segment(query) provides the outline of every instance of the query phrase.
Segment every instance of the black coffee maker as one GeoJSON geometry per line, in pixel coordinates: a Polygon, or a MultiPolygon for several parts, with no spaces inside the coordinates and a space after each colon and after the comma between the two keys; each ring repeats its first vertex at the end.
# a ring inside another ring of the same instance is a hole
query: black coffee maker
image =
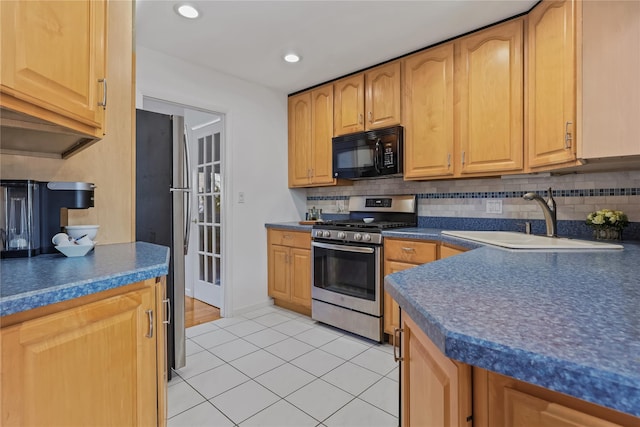
{"type": "Polygon", "coordinates": [[[54,235],[62,231],[67,221],[66,209],[86,209],[94,206],[94,191],[95,187],[92,183],[78,182],[45,182],[30,180],[0,180],[0,229],[1,257],[26,257],[55,252],[55,247],[51,240],[54,235]]]}

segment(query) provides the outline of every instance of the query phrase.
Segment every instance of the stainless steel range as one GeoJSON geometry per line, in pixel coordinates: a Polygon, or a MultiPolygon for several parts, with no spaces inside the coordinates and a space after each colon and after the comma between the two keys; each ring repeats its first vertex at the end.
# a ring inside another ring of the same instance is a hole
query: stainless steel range
{"type": "Polygon", "coordinates": [[[312,318],[316,320],[380,342],[383,340],[382,316],[383,312],[383,241],[382,230],[403,227],[413,227],[417,225],[417,204],[415,195],[400,195],[398,196],[351,196],[349,202],[349,219],[344,221],[330,221],[312,226],[312,243],[312,318]]]}

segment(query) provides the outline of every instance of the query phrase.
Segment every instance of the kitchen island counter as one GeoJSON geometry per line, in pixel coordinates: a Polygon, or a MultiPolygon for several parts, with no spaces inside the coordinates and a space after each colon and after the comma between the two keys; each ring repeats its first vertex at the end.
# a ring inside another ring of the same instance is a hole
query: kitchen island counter
{"type": "Polygon", "coordinates": [[[0,315],[4,316],[96,293],[167,274],[169,258],[169,248],[144,242],[102,245],[96,246],[94,250],[85,256],[68,258],[61,253],[41,255],[30,258],[3,259],[0,263],[0,315]]]}
{"type": "Polygon", "coordinates": [[[385,289],[447,357],[640,417],[640,277],[637,266],[640,262],[640,244],[623,242],[624,250],[589,252],[552,252],[507,250],[440,235],[438,230],[416,228],[385,232],[385,236],[439,241],[473,249],[463,254],[386,276],[385,289]]]}

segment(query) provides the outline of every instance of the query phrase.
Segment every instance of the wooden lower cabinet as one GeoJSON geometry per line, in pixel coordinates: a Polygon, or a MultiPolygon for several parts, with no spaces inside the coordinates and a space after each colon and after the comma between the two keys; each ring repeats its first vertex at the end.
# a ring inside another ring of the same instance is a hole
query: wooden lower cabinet
{"type": "Polygon", "coordinates": [[[540,427],[599,427],[636,426],[640,425],[640,419],[635,417],[540,387],[489,371],[474,367],[473,371],[474,405],[474,427],[508,426],[519,427],[527,427],[531,426],[540,427]]]}
{"type": "Polygon", "coordinates": [[[444,355],[404,311],[401,316],[402,324],[400,352],[401,375],[400,379],[401,427],[447,427],[452,426],[481,427],[636,427],[640,425],[639,418],[489,371],[452,360],[444,355]]]}
{"type": "Polygon", "coordinates": [[[282,305],[305,314],[310,314],[311,302],[311,233],[303,232],[284,230],[268,229],[268,295],[273,298],[278,305],[282,305]]]}
{"type": "Polygon", "coordinates": [[[161,299],[164,294],[164,281],[156,283],[152,278],[135,290],[18,323],[2,328],[1,424],[5,426],[44,425],[77,426],[100,425],[138,426],[166,425],[166,362],[164,356],[164,311],[161,299]]]}
{"type": "Polygon", "coordinates": [[[443,244],[443,245],[440,246],[439,257],[438,259],[443,259],[460,254],[466,251],[466,250],[453,247],[449,246],[443,244]]]}
{"type": "Polygon", "coordinates": [[[401,427],[437,426],[442,427],[470,427],[472,423],[472,373],[471,366],[456,362],[446,357],[429,339],[413,321],[403,312],[402,323],[401,368],[401,427]]]}
{"type": "MultiPolygon", "coordinates": [[[[423,264],[437,260],[437,243],[412,240],[384,238],[384,275],[386,275],[405,270],[423,264]]],[[[393,335],[396,328],[400,326],[399,319],[399,309],[398,305],[388,293],[384,291],[383,311],[383,329],[386,334],[393,335]]]]}

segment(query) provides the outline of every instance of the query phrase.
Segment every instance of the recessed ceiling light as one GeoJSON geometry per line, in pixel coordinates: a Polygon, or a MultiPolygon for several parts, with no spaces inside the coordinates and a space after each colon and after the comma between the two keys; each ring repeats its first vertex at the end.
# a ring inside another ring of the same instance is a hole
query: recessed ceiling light
{"type": "Polygon", "coordinates": [[[286,62],[293,63],[299,62],[301,58],[297,54],[293,53],[289,53],[284,56],[284,59],[286,62]]]}
{"type": "Polygon", "coordinates": [[[175,9],[177,13],[186,18],[193,19],[197,18],[199,15],[199,11],[194,7],[190,5],[186,4],[176,5],[175,9]]]}

